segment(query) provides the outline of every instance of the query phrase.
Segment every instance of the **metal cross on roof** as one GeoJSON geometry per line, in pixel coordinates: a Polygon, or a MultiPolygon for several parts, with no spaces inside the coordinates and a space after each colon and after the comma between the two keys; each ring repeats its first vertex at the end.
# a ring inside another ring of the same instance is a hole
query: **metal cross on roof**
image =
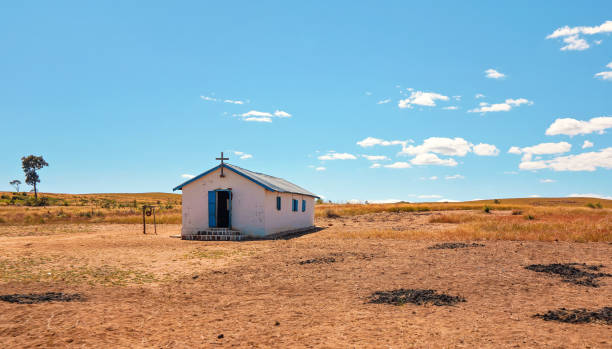
{"type": "Polygon", "coordinates": [[[224,163],[224,160],[229,160],[229,158],[224,158],[223,152],[221,152],[221,156],[220,158],[216,158],[216,160],[220,160],[221,162],[221,173],[220,177],[225,177],[224,174],[223,170],[224,166],[223,167],[224,163]]]}

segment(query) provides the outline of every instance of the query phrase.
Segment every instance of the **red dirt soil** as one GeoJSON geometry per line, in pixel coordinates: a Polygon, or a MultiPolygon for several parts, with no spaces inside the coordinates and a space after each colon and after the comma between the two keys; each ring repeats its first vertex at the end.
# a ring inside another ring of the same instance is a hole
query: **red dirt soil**
{"type": "MultiPolygon", "coordinates": [[[[0,277],[0,294],[58,292],[83,294],[85,301],[32,304],[0,303],[0,346],[5,348],[52,347],[148,347],[171,348],[209,347],[467,347],[551,347],[566,348],[589,347],[612,347],[612,326],[597,324],[568,324],[545,321],[531,316],[559,308],[599,308],[610,305],[612,297],[612,278],[604,278],[597,289],[565,283],[559,279],[524,269],[526,265],[539,263],[574,262],[605,265],[603,271],[612,273],[612,244],[606,243],[484,241],[485,247],[438,250],[427,249],[437,241],[419,240],[334,238],[335,229],[356,229],[364,218],[351,222],[289,240],[234,242],[203,242],[183,241],[168,237],[179,232],[179,226],[165,226],[159,236],[143,236],[138,226],[100,225],[62,232],[57,226],[50,235],[18,236],[13,229],[8,233],[0,230],[0,260],[18,261],[22,258],[47,257],[47,263],[30,272],[73,266],[133,268],[155,275],[158,281],[123,285],[102,285],[94,280],[89,283],[39,279],[11,281],[0,277]],[[366,301],[373,292],[400,288],[431,289],[465,298],[466,302],[451,306],[370,304],[366,301]],[[299,264],[300,260],[325,259],[330,262],[299,264]]],[[[417,224],[420,230],[428,226],[424,217],[412,216],[399,225],[417,224]]],[[[319,225],[326,226],[334,220],[318,220],[319,225]]]]}

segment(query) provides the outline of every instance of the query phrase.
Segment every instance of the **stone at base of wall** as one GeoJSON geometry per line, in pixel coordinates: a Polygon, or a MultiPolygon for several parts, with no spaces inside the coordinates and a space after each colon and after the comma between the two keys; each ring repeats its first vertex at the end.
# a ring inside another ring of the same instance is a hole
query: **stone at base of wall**
{"type": "Polygon", "coordinates": [[[308,227],[284,231],[264,236],[257,236],[243,235],[238,231],[226,229],[217,229],[213,228],[205,231],[199,231],[193,234],[189,234],[178,236],[183,240],[212,241],[233,241],[256,240],[264,240],[287,239],[287,238],[300,236],[311,232],[315,232],[322,229],[313,225],[308,227]]]}

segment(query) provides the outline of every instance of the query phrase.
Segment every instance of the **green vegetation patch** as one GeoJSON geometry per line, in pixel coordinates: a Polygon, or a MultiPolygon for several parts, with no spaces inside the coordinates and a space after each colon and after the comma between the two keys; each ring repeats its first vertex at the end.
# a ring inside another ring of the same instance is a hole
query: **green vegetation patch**
{"type": "Polygon", "coordinates": [[[149,283],[159,281],[154,274],[134,269],[126,268],[118,268],[113,266],[105,265],[99,267],[85,266],[68,266],[64,268],[56,266],[45,268],[46,264],[52,259],[38,258],[21,258],[16,260],[0,260],[0,282],[18,281],[19,282],[29,281],[34,282],[62,282],[70,284],[80,284],[84,283],[92,285],[119,286],[124,286],[130,284],[136,284],[149,283]]]}
{"type": "Polygon", "coordinates": [[[184,259],[218,259],[232,256],[239,253],[238,251],[216,250],[210,250],[196,249],[184,255],[184,259]]]}

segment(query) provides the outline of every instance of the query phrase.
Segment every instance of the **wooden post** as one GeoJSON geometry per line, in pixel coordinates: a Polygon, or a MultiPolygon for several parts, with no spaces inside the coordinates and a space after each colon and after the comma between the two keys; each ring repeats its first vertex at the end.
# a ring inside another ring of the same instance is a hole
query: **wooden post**
{"type": "Polygon", "coordinates": [[[145,213],[146,209],[144,205],[143,206],[143,213],[142,211],[143,217],[143,234],[146,234],[146,224],[145,213]]]}
{"type": "Polygon", "coordinates": [[[154,206],[152,209],[153,210],[154,224],[154,229],[155,235],[157,235],[156,228],[156,210],[154,206]]]}

